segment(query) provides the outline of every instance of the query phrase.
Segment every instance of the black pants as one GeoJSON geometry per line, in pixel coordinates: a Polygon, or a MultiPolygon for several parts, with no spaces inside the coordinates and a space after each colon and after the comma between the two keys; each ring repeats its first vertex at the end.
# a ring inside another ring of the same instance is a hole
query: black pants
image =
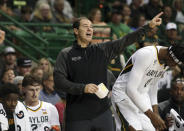
{"type": "Polygon", "coordinates": [[[103,113],[95,118],[90,120],[73,121],[67,122],[66,123],[66,131],[114,131],[114,127],[113,122],[112,113],[110,109],[109,109],[103,113]]]}

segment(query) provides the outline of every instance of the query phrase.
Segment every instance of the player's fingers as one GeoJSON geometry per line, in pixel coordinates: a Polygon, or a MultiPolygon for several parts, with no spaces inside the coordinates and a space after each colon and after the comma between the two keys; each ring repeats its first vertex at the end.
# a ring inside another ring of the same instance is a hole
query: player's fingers
{"type": "Polygon", "coordinates": [[[162,130],[166,129],[167,128],[164,122],[162,126],[163,129],[162,130]]]}

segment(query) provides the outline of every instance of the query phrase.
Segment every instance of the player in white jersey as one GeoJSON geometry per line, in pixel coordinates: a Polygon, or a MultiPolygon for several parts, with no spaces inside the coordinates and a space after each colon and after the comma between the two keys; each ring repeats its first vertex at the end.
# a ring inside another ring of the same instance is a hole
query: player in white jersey
{"type": "Polygon", "coordinates": [[[113,87],[112,94],[112,100],[116,105],[120,112],[125,118],[129,124],[129,130],[132,131],[140,130],[145,131],[155,131],[156,128],[161,130],[166,128],[165,124],[158,114],[157,91],[156,85],[158,81],[163,75],[168,66],[172,67],[177,65],[175,64],[183,64],[184,60],[184,45],[174,45],[169,47],[155,46],[150,46],[142,48],[135,52],[130,58],[127,63],[125,67],[120,74],[115,83],[113,87]]]}
{"type": "Polygon", "coordinates": [[[55,106],[49,103],[41,101],[39,101],[39,95],[41,87],[41,80],[38,80],[40,79],[36,77],[31,75],[28,75],[24,77],[22,85],[23,86],[23,90],[25,97],[24,103],[28,111],[29,116],[29,120],[31,124],[31,127],[32,131],[49,131],[54,128],[56,131],[60,131],[60,127],[59,118],[58,112],[55,106]]]}

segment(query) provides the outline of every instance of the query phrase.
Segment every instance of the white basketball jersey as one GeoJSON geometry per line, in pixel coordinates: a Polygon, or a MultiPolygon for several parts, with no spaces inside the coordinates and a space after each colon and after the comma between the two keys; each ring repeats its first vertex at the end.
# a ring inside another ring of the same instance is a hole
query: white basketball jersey
{"type": "MultiPolygon", "coordinates": [[[[127,92],[127,88],[131,88],[136,91],[138,95],[131,98],[138,107],[144,111],[150,107],[145,107],[145,103],[144,103],[140,101],[145,101],[144,97],[140,95],[143,94],[148,94],[148,92],[152,91],[151,95],[157,93],[156,84],[158,81],[163,75],[166,69],[165,67],[164,69],[164,65],[161,65],[158,60],[158,53],[161,46],[148,46],[143,48],[142,48],[135,52],[130,58],[127,63],[125,67],[120,74],[115,83],[113,87],[112,94],[112,100],[115,102],[119,102],[128,97],[127,92]]],[[[157,104],[157,98],[150,96],[150,100],[152,104],[157,104]]]]}
{"type": "Polygon", "coordinates": [[[40,100],[38,105],[33,107],[27,106],[26,105],[28,112],[29,116],[29,120],[31,124],[31,127],[32,131],[50,131],[51,127],[54,125],[60,125],[59,121],[59,117],[58,112],[55,106],[49,103],[41,101],[40,100]]]}

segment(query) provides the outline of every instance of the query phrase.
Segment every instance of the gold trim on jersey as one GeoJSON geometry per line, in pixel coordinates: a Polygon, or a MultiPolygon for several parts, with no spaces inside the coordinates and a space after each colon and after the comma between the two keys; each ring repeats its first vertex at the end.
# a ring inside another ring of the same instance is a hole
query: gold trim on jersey
{"type": "Polygon", "coordinates": [[[127,69],[132,66],[134,65],[132,64],[130,64],[126,66],[123,70],[123,71],[127,69]]]}
{"type": "Polygon", "coordinates": [[[156,45],[153,46],[155,47],[157,54],[157,60],[160,66],[164,66],[163,65],[162,63],[161,65],[158,57],[158,50],[156,46],[156,45]]]}
{"type": "Polygon", "coordinates": [[[132,60],[133,59],[129,59],[128,63],[127,64],[122,71],[120,75],[121,75],[130,71],[131,71],[132,67],[133,67],[132,60]]]}
{"type": "Polygon", "coordinates": [[[122,131],[126,131],[125,126],[125,122],[128,122],[126,121],[125,120],[125,119],[121,113],[118,106],[116,105],[118,104],[115,104],[116,108],[116,112],[120,119],[121,123],[121,129],[122,131]]]}
{"type": "Polygon", "coordinates": [[[121,69],[120,68],[116,68],[110,67],[108,68],[112,71],[121,71],[121,69]]]}
{"type": "Polygon", "coordinates": [[[37,112],[40,108],[41,109],[43,103],[44,102],[40,101],[40,107],[39,107],[35,110],[30,109],[32,108],[26,107],[26,108],[31,111],[33,112],[37,112]]]}

